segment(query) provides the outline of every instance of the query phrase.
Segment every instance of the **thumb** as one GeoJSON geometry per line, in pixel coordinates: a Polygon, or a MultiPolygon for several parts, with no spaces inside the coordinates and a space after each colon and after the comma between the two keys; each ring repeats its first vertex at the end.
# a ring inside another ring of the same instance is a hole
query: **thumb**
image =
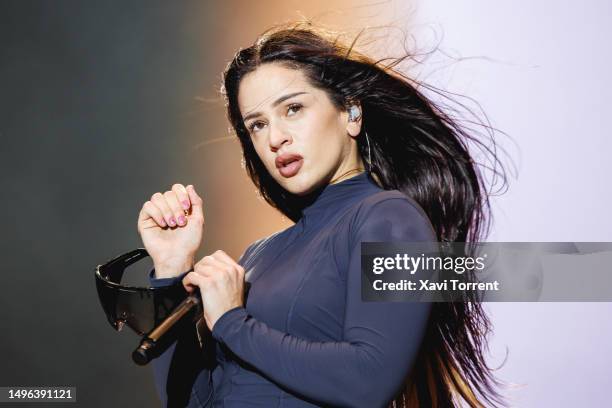
{"type": "Polygon", "coordinates": [[[188,185],[186,188],[188,194],[192,205],[192,215],[200,216],[203,217],[203,201],[201,197],[197,193],[192,185],[188,185]]]}

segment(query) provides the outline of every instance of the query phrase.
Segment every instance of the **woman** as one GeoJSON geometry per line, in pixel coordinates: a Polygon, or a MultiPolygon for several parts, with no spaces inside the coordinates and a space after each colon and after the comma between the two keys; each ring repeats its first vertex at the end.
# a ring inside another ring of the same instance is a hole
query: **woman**
{"type": "Polygon", "coordinates": [[[199,348],[195,331],[187,326],[182,337],[154,362],[158,390],[167,406],[272,406],[295,407],[318,406],[366,407],[401,406],[458,406],[461,399],[473,407],[503,402],[493,386],[497,384],[482,355],[490,323],[478,302],[450,303],[361,302],[360,243],[371,241],[478,241],[488,201],[482,193],[482,181],[462,139],[471,137],[390,66],[384,67],[310,25],[269,29],[250,47],[239,51],[224,72],[223,89],[230,121],[242,147],[247,173],[266,200],[296,224],[250,245],[237,262],[220,250],[194,264],[194,255],[201,242],[203,219],[202,200],[191,186],[176,184],[164,194],[157,193],[141,208],[138,228],[156,267],[150,281],[156,287],[181,280],[187,291],[201,290],[206,328],[203,353],[199,348]],[[251,282],[248,297],[244,298],[244,281],[251,282]]]}

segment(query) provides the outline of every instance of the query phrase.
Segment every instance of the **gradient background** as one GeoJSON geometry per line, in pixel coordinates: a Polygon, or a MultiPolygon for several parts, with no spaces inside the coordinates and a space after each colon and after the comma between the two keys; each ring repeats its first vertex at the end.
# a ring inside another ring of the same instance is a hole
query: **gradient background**
{"type": "MultiPolygon", "coordinates": [[[[493,125],[510,135],[498,140],[513,155],[518,170],[504,195],[493,198],[494,225],[489,241],[612,241],[610,136],[605,122],[611,117],[610,45],[612,5],[606,1],[565,2],[467,1],[282,1],[158,2],[5,1],[0,1],[0,120],[2,201],[5,224],[2,240],[2,289],[0,299],[0,386],[76,386],[79,405],[91,407],[122,406],[159,406],[150,367],[136,367],[129,357],[139,338],[129,331],[116,334],[107,323],[98,302],[93,276],[94,266],[142,244],[135,224],[142,204],[156,191],[165,191],[174,183],[193,184],[205,201],[206,231],[199,257],[221,248],[237,259],[249,243],[292,224],[260,200],[240,164],[241,155],[238,141],[229,140],[223,104],[219,95],[220,73],[238,47],[249,45],[259,33],[272,24],[306,16],[333,27],[358,32],[362,27],[392,24],[411,34],[418,50],[440,49],[411,74],[453,92],[469,96],[479,103],[493,125]]],[[[495,326],[489,362],[498,367],[510,351],[498,377],[520,385],[508,394],[518,407],[607,406],[612,367],[612,308],[609,303],[487,303],[495,326]]],[[[375,52],[393,56],[393,36],[380,35],[375,52]]]]}

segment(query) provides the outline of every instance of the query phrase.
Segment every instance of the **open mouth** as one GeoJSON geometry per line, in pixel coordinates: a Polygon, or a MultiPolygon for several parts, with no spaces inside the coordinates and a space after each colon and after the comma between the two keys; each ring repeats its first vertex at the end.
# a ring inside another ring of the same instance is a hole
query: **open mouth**
{"type": "Polygon", "coordinates": [[[299,158],[289,160],[280,167],[279,168],[279,172],[285,177],[291,177],[298,173],[303,163],[303,159],[299,158]]]}

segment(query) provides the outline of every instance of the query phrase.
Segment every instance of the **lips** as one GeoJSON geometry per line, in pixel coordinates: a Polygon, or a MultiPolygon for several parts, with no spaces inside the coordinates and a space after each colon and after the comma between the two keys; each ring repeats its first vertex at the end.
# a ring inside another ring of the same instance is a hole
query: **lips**
{"type": "Polygon", "coordinates": [[[302,165],[303,161],[303,157],[299,155],[295,154],[282,154],[276,158],[275,162],[276,166],[281,174],[285,177],[291,177],[295,175],[300,169],[302,165]]]}

